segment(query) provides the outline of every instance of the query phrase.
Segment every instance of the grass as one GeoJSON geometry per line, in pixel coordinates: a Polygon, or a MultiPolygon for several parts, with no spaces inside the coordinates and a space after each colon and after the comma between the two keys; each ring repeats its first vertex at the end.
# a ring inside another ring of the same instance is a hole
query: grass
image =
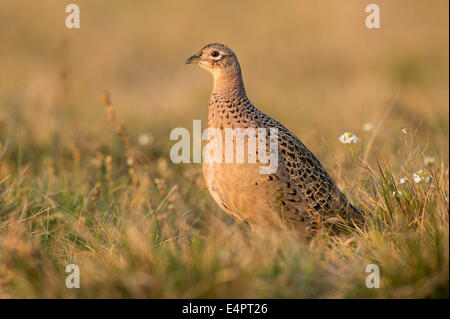
{"type": "Polygon", "coordinates": [[[448,2],[442,1],[431,7],[423,1],[381,3],[382,29],[373,32],[363,28],[364,5],[355,1],[344,6],[328,0],[317,4],[282,2],[275,9],[267,2],[242,5],[238,13],[223,4],[206,2],[201,13],[191,5],[179,4],[179,13],[171,3],[142,3],[125,6],[119,2],[81,2],[81,30],[73,31],[64,29],[64,6],[55,1],[43,1],[37,5],[13,0],[5,4],[0,25],[0,35],[7,49],[1,52],[0,67],[10,76],[0,78],[0,297],[5,298],[124,298],[449,298],[449,246],[448,2]],[[261,235],[229,218],[213,201],[204,186],[200,166],[191,164],[175,165],[169,161],[169,132],[176,127],[191,127],[193,118],[205,120],[211,79],[202,71],[183,65],[184,59],[210,41],[222,41],[231,45],[240,57],[249,96],[256,105],[285,124],[316,154],[344,192],[366,214],[367,227],[336,236],[321,230],[311,239],[288,229],[276,229],[261,235]],[[80,267],[80,289],[67,289],[65,266],[73,262],[80,267]],[[368,289],[365,285],[368,264],[380,266],[380,289],[368,289]],[[343,131],[353,131],[362,141],[351,148],[337,141],[343,131]],[[413,174],[422,169],[421,182],[415,183],[413,174]],[[361,130],[365,122],[373,123],[373,131],[361,130]],[[111,91],[111,98],[101,99],[105,88],[111,91]],[[400,177],[408,177],[407,183],[399,184],[400,177]],[[430,155],[436,162],[424,162],[430,155]],[[40,21],[32,20],[38,11],[40,21]]]}

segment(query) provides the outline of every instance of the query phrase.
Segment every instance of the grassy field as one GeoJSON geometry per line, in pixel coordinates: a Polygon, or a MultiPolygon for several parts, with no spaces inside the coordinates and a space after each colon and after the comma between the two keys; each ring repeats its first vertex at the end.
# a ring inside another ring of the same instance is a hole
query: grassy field
{"type": "Polygon", "coordinates": [[[102,297],[123,298],[426,298],[449,297],[449,18],[447,1],[378,1],[381,11],[381,29],[365,28],[365,1],[262,1],[243,3],[236,1],[163,2],[135,1],[76,1],[81,10],[81,29],[65,29],[65,1],[5,1],[0,6],[0,219],[0,298],[97,298],[102,297]],[[222,42],[230,46],[240,59],[248,94],[254,105],[283,123],[313,151],[347,196],[367,214],[367,227],[334,237],[321,230],[311,239],[287,229],[275,229],[262,236],[235,222],[216,206],[206,190],[199,164],[173,164],[169,159],[171,129],[178,127],[192,128],[192,119],[205,121],[212,80],[206,72],[183,62],[208,42],[222,42]],[[66,265],[73,263],[80,267],[80,289],[66,288],[66,265]],[[380,266],[380,289],[368,289],[365,284],[368,264],[380,266]],[[361,141],[351,146],[340,143],[338,137],[346,131],[354,132],[361,141]],[[111,106],[103,100],[104,90],[110,91],[111,106]]]}

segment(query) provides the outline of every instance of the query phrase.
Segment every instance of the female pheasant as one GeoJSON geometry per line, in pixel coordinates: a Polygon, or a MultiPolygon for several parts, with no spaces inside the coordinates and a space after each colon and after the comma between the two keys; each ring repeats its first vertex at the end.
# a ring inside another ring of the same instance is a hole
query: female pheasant
{"type": "Polygon", "coordinates": [[[196,63],[211,73],[214,78],[214,85],[209,103],[208,128],[213,128],[224,134],[226,129],[276,128],[278,132],[277,170],[270,174],[261,174],[260,167],[266,164],[257,161],[253,163],[231,163],[203,161],[202,167],[205,180],[209,192],[220,207],[239,221],[248,223],[257,227],[279,221],[293,223],[306,229],[314,229],[329,222],[335,225],[349,220],[357,221],[361,220],[362,213],[349,202],[317,159],[297,137],[281,124],[252,105],[245,91],[239,63],[233,51],[223,44],[213,43],[207,45],[196,54],[186,60],[187,64],[196,63]]]}

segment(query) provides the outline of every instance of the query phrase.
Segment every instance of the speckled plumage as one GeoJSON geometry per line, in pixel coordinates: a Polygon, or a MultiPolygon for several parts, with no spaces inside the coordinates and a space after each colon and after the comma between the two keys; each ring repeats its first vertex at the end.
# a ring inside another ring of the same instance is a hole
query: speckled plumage
{"type": "Polygon", "coordinates": [[[268,222],[273,224],[275,220],[288,221],[308,229],[314,229],[322,223],[340,220],[359,220],[362,213],[352,206],[317,159],[298,138],[280,123],[253,106],[246,94],[238,61],[234,53],[224,45],[215,43],[206,46],[198,53],[189,59],[187,63],[195,62],[212,73],[214,77],[214,86],[209,103],[208,118],[208,127],[217,129],[222,132],[227,128],[265,128],[276,127],[278,131],[278,170],[273,174],[260,174],[259,167],[268,164],[254,163],[203,163],[203,173],[208,190],[221,208],[238,220],[258,226],[268,222]],[[220,56],[216,57],[214,51],[219,52],[220,56]]]}

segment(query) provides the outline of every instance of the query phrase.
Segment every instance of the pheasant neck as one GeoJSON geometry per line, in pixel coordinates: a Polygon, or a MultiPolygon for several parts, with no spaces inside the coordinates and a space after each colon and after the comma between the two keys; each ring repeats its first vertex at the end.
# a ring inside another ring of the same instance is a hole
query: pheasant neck
{"type": "Polygon", "coordinates": [[[235,70],[237,71],[226,73],[219,73],[214,76],[214,81],[213,94],[220,95],[233,95],[237,93],[243,93],[245,96],[245,88],[242,79],[242,77],[239,70],[235,70]]]}
{"type": "Polygon", "coordinates": [[[215,79],[214,86],[209,103],[208,118],[208,126],[211,127],[221,128],[226,127],[246,127],[251,116],[251,114],[255,114],[255,109],[246,95],[245,89],[241,77],[228,78],[225,82],[223,79],[215,79]]]}

